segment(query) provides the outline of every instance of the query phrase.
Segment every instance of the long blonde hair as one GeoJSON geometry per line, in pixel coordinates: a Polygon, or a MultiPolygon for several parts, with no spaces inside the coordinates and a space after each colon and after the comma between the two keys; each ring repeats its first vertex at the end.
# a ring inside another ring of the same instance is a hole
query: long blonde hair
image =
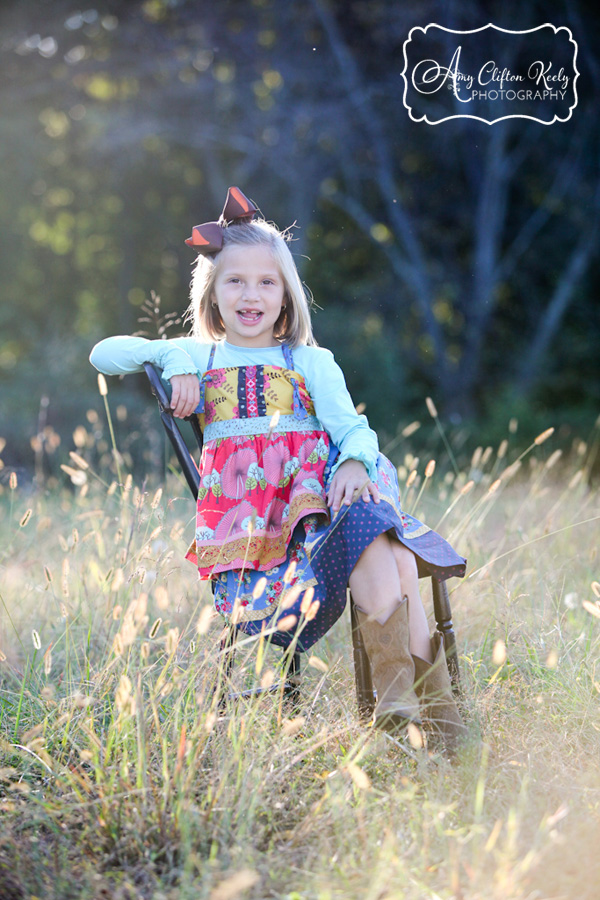
{"type": "MultiPolygon", "coordinates": [[[[223,249],[232,246],[266,246],[270,251],[283,279],[285,305],[274,327],[274,337],[294,348],[301,345],[317,346],[312,331],[310,308],[312,299],[303,286],[288,245],[291,235],[287,232],[280,232],[276,226],[263,220],[259,219],[244,224],[231,224],[223,228],[223,249]]],[[[218,309],[211,302],[219,266],[220,251],[210,256],[199,255],[193,270],[190,293],[190,304],[186,313],[186,321],[192,320],[191,334],[206,343],[222,339],[225,335],[225,329],[218,309]]]]}

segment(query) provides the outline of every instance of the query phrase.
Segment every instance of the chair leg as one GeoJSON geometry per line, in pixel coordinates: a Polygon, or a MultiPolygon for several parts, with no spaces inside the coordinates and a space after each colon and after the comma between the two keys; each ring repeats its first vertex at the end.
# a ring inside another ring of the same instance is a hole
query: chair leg
{"type": "MultiPolygon", "coordinates": [[[[220,644],[220,650],[223,654],[227,650],[223,666],[223,673],[224,677],[228,682],[231,677],[234,663],[235,651],[235,644],[237,636],[237,628],[234,626],[230,626],[226,633],[221,639],[220,644]]],[[[228,691],[221,689],[221,695],[219,699],[219,708],[222,709],[226,704],[228,691]]]]}
{"type": "Polygon", "coordinates": [[[445,652],[452,688],[455,694],[460,694],[460,675],[456,645],[456,638],[452,621],[452,615],[446,582],[441,582],[432,577],[433,602],[437,631],[443,635],[445,652]]]}
{"type": "Polygon", "coordinates": [[[291,659],[284,685],[283,692],[285,699],[290,703],[293,710],[295,710],[300,700],[301,693],[300,689],[301,675],[301,656],[300,652],[296,650],[291,659]]]}
{"type": "Polygon", "coordinates": [[[370,664],[359,625],[356,608],[350,591],[348,590],[350,606],[355,678],[359,718],[365,723],[372,719],[375,707],[375,701],[370,664]]]}

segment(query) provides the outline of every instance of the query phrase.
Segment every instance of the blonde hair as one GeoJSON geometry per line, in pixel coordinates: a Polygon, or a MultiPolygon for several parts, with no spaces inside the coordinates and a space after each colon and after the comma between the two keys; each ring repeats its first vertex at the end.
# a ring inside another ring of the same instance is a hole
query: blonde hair
{"type": "MultiPolygon", "coordinates": [[[[317,346],[313,335],[310,314],[310,304],[312,300],[307,294],[300,278],[288,245],[291,236],[288,231],[282,233],[275,225],[259,219],[244,224],[231,224],[223,228],[223,249],[232,246],[267,246],[283,278],[285,306],[274,326],[274,337],[288,344],[293,348],[304,344],[317,346]]],[[[194,267],[190,292],[190,303],[186,315],[186,321],[192,320],[191,334],[204,342],[211,342],[225,338],[225,329],[218,308],[211,303],[215,282],[219,268],[220,251],[210,256],[200,254],[194,267]]]]}

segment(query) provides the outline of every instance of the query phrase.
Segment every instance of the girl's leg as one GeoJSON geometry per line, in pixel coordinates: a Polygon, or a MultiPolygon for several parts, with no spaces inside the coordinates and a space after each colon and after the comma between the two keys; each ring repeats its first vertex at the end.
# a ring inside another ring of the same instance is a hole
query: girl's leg
{"type": "Polygon", "coordinates": [[[419,592],[417,567],[414,554],[398,542],[390,539],[386,534],[382,534],[371,543],[361,555],[350,577],[349,584],[356,606],[383,626],[404,598],[408,596],[408,615],[411,653],[427,661],[432,662],[431,646],[428,621],[419,592]]]}

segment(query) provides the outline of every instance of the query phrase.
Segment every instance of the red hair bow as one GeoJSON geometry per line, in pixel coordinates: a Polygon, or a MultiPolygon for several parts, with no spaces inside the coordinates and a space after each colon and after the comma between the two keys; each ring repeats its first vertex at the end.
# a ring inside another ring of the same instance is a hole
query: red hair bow
{"type": "Polygon", "coordinates": [[[186,239],[185,243],[204,255],[215,253],[221,250],[223,245],[223,233],[226,225],[250,222],[254,216],[258,212],[258,208],[250,201],[238,187],[233,186],[228,189],[227,198],[221,215],[218,221],[208,222],[194,227],[190,238],[186,239]]]}

